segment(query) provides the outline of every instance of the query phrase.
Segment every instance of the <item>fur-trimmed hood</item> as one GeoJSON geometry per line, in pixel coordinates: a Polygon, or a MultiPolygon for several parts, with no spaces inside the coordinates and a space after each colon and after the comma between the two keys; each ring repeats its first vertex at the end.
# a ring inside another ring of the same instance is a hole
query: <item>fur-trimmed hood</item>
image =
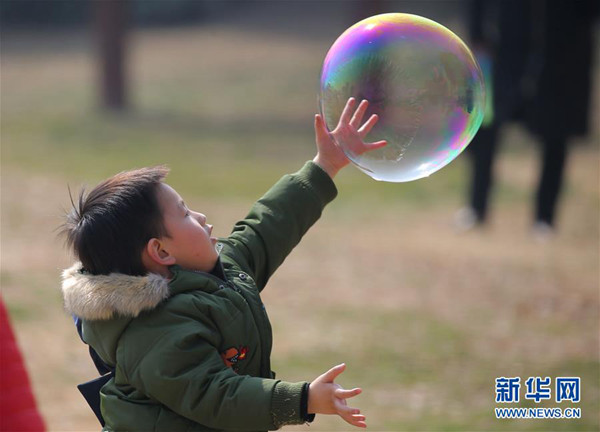
{"type": "Polygon", "coordinates": [[[168,279],[156,274],[150,274],[146,276],[134,276],[116,273],[112,273],[108,275],[92,275],[83,271],[81,263],[77,262],[71,267],[63,271],[62,290],[65,308],[69,313],[87,320],[107,320],[117,315],[129,317],[137,317],[142,311],[153,309],[164,300],[168,298],[170,293],[168,279]]]}

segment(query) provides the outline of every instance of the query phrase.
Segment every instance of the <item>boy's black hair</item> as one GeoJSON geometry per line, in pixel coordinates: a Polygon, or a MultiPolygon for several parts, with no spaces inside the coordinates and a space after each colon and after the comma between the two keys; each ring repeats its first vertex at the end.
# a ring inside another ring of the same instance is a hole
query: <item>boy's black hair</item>
{"type": "Polygon", "coordinates": [[[142,262],[142,251],[151,238],[167,235],[157,197],[157,187],[170,171],[166,166],[157,166],[122,172],[103,181],[86,195],[84,189],[80,192],[77,206],[71,197],[72,210],[67,214],[61,231],[66,237],[67,243],[81,262],[84,270],[95,275],[115,272],[133,275],[146,275],[147,271],[142,262]]]}

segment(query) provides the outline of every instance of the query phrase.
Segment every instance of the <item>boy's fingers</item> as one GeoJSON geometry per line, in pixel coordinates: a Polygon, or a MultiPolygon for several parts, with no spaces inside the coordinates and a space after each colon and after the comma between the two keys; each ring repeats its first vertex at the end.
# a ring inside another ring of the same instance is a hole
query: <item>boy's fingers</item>
{"type": "Polygon", "coordinates": [[[366,428],[366,420],[365,416],[361,415],[357,415],[352,417],[352,424],[355,426],[359,427],[366,428]]]}
{"type": "Polygon", "coordinates": [[[345,421],[353,426],[364,428],[366,428],[367,427],[365,422],[360,420],[358,420],[348,419],[344,418],[345,421]]]}
{"type": "Polygon", "coordinates": [[[365,424],[366,419],[364,415],[344,412],[338,412],[339,415],[347,422],[352,425],[359,427],[366,427],[366,422],[365,424]]]}
{"type": "Polygon", "coordinates": [[[339,376],[345,369],[346,365],[343,363],[341,364],[336,366],[332,368],[324,374],[323,375],[323,379],[327,382],[333,382],[337,376],[339,376]]]}
{"type": "Polygon", "coordinates": [[[340,117],[339,123],[346,124],[350,122],[350,118],[352,110],[353,107],[355,103],[355,99],[352,97],[348,99],[348,100],[340,117]]]}
{"type": "Polygon", "coordinates": [[[325,123],[320,115],[316,114],[318,115],[315,115],[315,133],[318,139],[322,140],[323,139],[329,139],[329,134],[326,128],[325,123]]]}
{"type": "Polygon", "coordinates": [[[334,402],[334,405],[339,415],[345,415],[346,417],[350,417],[354,415],[358,415],[360,414],[360,410],[359,409],[350,407],[345,404],[344,404],[339,400],[338,400],[334,402]]]}
{"type": "Polygon", "coordinates": [[[359,135],[363,138],[368,134],[377,122],[379,118],[378,114],[373,114],[358,131],[359,135]]]}
{"type": "Polygon", "coordinates": [[[315,127],[315,131],[319,132],[323,128],[324,124],[324,123],[321,116],[318,114],[316,114],[315,117],[315,121],[314,123],[315,127]]]}
{"type": "Polygon", "coordinates": [[[361,145],[354,151],[358,154],[361,154],[378,149],[387,145],[387,141],[384,140],[372,143],[361,143],[361,145]]]}
{"type": "Polygon", "coordinates": [[[358,415],[340,415],[345,421],[353,426],[362,427],[367,427],[367,424],[364,422],[367,420],[365,416],[361,414],[356,414],[358,415]]]}
{"type": "Polygon", "coordinates": [[[383,140],[372,143],[368,143],[367,145],[369,148],[369,150],[372,150],[383,147],[387,145],[387,141],[386,140],[383,140]]]}
{"type": "Polygon", "coordinates": [[[365,113],[368,106],[368,101],[366,100],[362,100],[358,108],[355,112],[350,122],[350,126],[351,125],[356,129],[358,129],[365,113]]]}
{"type": "Polygon", "coordinates": [[[362,392],[363,391],[359,388],[355,388],[350,390],[338,389],[334,392],[335,396],[342,399],[350,398],[356,396],[362,392]]]}

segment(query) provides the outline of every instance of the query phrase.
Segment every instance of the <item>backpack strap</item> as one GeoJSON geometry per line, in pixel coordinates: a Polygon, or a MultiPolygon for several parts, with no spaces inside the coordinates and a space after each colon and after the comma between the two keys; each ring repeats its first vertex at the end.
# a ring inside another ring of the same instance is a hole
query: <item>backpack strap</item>
{"type": "MultiPolygon", "coordinates": [[[[101,413],[100,404],[100,390],[109,380],[115,376],[115,369],[104,362],[93,348],[89,345],[89,353],[96,368],[101,376],[90,381],[77,385],[77,387],[96,416],[104,428],[105,422],[101,413]]],[[[82,334],[82,321],[78,316],[73,316],[74,322],[81,340],[85,343],[82,334]]]]}
{"type": "Polygon", "coordinates": [[[103,427],[106,425],[102,415],[100,407],[100,390],[110,379],[114,377],[114,371],[112,371],[107,374],[101,376],[93,380],[77,385],[78,390],[79,390],[103,427]]]}

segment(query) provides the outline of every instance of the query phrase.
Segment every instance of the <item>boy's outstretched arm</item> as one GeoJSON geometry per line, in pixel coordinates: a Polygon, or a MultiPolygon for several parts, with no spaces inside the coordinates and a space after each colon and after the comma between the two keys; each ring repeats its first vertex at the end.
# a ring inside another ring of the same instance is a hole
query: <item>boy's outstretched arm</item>
{"type": "Polygon", "coordinates": [[[373,115],[368,121],[361,125],[368,103],[364,100],[355,111],[356,100],[350,98],[335,129],[329,134],[322,119],[318,114],[315,118],[315,129],[317,152],[315,158],[296,173],[284,176],[260,199],[254,204],[246,218],[236,223],[230,236],[222,240],[221,257],[224,265],[236,263],[253,278],[260,291],[263,289],[271,275],[279,266],[308,230],[319,218],[325,205],[335,198],[337,191],[332,180],[338,171],[349,163],[343,151],[337,146],[336,141],[341,141],[350,146],[353,152],[358,154],[384,146],[386,141],[365,144],[364,139],[377,121],[377,116],[373,115]]]}
{"type": "Polygon", "coordinates": [[[365,143],[364,139],[378,121],[378,116],[374,114],[361,126],[364,115],[368,107],[368,100],[362,100],[355,112],[356,99],[350,97],[342,113],[336,129],[329,133],[322,117],[318,113],[315,117],[315,129],[317,149],[317,154],[313,160],[318,165],[333,179],[340,169],[348,165],[350,161],[335,141],[342,141],[351,148],[355,154],[361,154],[387,145],[387,141],[379,141],[372,143],[365,143]]]}

